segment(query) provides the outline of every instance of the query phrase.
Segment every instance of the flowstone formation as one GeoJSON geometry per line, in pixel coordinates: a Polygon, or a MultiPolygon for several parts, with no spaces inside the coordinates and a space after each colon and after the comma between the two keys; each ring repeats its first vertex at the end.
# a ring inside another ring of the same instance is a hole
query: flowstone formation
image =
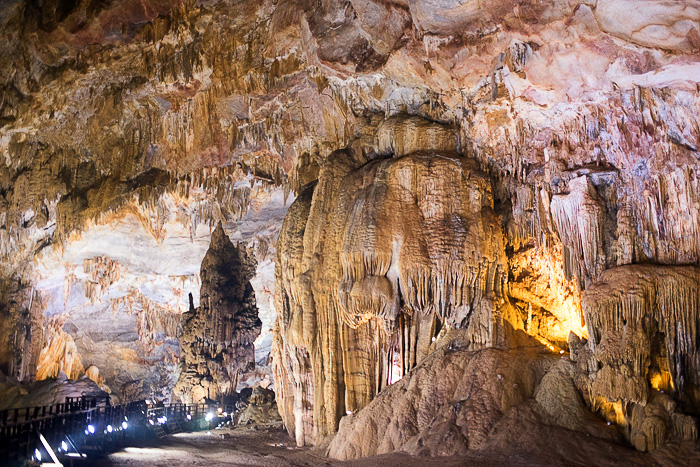
{"type": "Polygon", "coordinates": [[[174,396],[186,403],[199,403],[206,399],[217,400],[222,396],[235,394],[241,374],[255,368],[255,351],[253,343],[260,333],[261,323],[255,303],[255,295],[250,281],[255,271],[255,261],[242,245],[234,246],[219,223],[213,233],[210,247],[202,262],[201,272],[202,284],[200,295],[201,304],[197,309],[190,303],[190,311],[183,315],[183,332],[180,338],[182,358],[180,377],[174,389],[174,396]]]}
{"type": "MultiPolygon", "coordinates": [[[[579,448],[569,452],[572,446],[589,444],[591,435],[605,446],[603,441],[619,441],[620,437],[616,430],[597,418],[585,408],[569,375],[573,365],[556,354],[545,354],[538,346],[521,347],[515,350],[488,348],[476,351],[470,350],[471,344],[465,331],[451,331],[437,344],[437,348],[412,372],[382,393],[364,410],[343,418],[338,433],[329,446],[329,456],[340,459],[352,459],[400,450],[421,456],[464,455],[471,451],[490,453],[539,453],[549,451],[546,457],[540,459],[541,463],[594,463],[595,453],[583,453],[579,448]],[[513,449],[508,443],[518,443],[518,450],[513,449]],[[515,432],[530,431],[526,435],[515,432]]],[[[625,455],[622,447],[614,455],[625,455]]]]}
{"type": "Polygon", "coordinates": [[[274,355],[277,372],[277,390],[285,404],[280,410],[288,427],[294,425],[298,444],[309,443],[334,431],[339,414],[360,409],[388,384],[402,376],[423,359],[443,326],[464,327],[470,330],[470,340],[477,345],[492,345],[497,338],[493,328],[495,310],[502,302],[505,258],[500,227],[493,206],[488,179],[468,160],[454,153],[426,151],[394,159],[376,160],[354,170],[353,157],[346,152],[335,153],[320,171],[319,180],[293,203],[279,238],[277,268],[278,349],[285,351],[274,355]]]}
{"type": "Polygon", "coordinates": [[[602,409],[607,419],[623,427],[632,444],[640,450],[654,450],[670,436],[682,439],[698,439],[698,428],[696,419],[682,412],[696,413],[700,395],[699,389],[700,377],[698,335],[700,292],[700,269],[695,267],[631,265],[605,271],[599,283],[584,292],[582,304],[590,331],[590,345],[582,345],[575,337],[571,343],[572,357],[579,365],[576,380],[590,405],[595,409],[602,409]]]}

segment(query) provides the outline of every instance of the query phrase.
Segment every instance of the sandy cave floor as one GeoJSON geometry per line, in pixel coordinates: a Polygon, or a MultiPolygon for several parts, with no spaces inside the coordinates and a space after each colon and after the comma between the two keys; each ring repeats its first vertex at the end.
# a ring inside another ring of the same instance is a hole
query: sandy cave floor
{"type": "MultiPolygon", "coordinates": [[[[238,427],[170,435],[162,439],[145,442],[137,447],[127,447],[104,458],[75,461],[72,467],[103,466],[147,466],[151,467],[204,466],[263,466],[268,467],[307,466],[348,466],[352,467],[389,466],[414,467],[423,466],[521,466],[586,465],[549,455],[537,456],[526,453],[499,453],[475,452],[466,457],[449,457],[431,458],[411,456],[403,453],[393,453],[359,460],[342,462],[325,457],[322,450],[307,448],[297,448],[284,429],[267,427],[258,429],[247,427],[238,427]]],[[[650,465],[691,465],[693,456],[687,450],[670,448],[674,455],[669,452],[657,453],[662,455],[651,458],[632,451],[610,456],[592,453],[590,465],[631,465],[635,466],[650,465]]],[[[700,446],[696,445],[691,448],[695,455],[700,446]]]]}
{"type": "Polygon", "coordinates": [[[269,467],[306,466],[401,466],[405,467],[422,466],[441,466],[445,467],[469,465],[489,466],[504,465],[526,466],[539,464],[533,458],[518,459],[506,456],[500,459],[476,454],[467,458],[434,458],[416,457],[401,453],[394,453],[353,461],[338,461],[325,457],[321,451],[310,448],[298,448],[284,430],[277,428],[254,429],[245,427],[176,434],[161,439],[147,442],[137,447],[126,447],[104,458],[75,461],[73,467],[102,466],[147,466],[151,467],[196,466],[262,466],[269,467]]]}

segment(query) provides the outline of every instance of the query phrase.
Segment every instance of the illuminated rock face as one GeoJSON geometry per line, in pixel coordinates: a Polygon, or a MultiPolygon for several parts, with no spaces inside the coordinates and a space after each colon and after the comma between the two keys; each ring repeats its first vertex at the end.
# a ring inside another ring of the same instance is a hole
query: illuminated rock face
{"type": "Polygon", "coordinates": [[[195,309],[192,303],[188,312],[184,314],[183,332],[179,339],[182,355],[182,370],[174,391],[176,397],[187,403],[200,403],[206,399],[217,400],[222,396],[235,393],[241,374],[255,367],[255,351],[253,343],[260,333],[261,323],[255,303],[255,295],[250,281],[255,271],[255,262],[243,246],[234,246],[219,223],[213,234],[210,247],[202,262],[201,279],[200,306],[195,309]]]}
{"type": "MultiPolygon", "coordinates": [[[[182,314],[188,311],[188,292],[199,308],[200,268],[218,221],[231,239],[252,248],[259,267],[251,281],[264,325],[254,345],[259,370],[237,382],[242,387],[265,377],[272,319],[277,311],[273,351],[279,407],[298,443],[312,444],[336,430],[344,413],[360,411],[334,444],[337,456],[349,458],[399,447],[420,450],[404,437],[372,447],[353,445],[376,420],[362,408],[398,391],[387,385],[401,377],[419,386],[410,369],[450,363],[429,358],[448,332],[460,332],[469,352],[514,351],[536,340],[547,352],[571,350],[570,368],[521,369],[533,385],[501,420],[511,424],[534,403],[549,414],[579,412],[570,381],[588,408],[621,428],[625,439],[641,449],[654,449],[667,438],[693,438],[698,409],[694,269],[700,261],[698,186],[700,39],[697,7],[687,2],[629,1],[392,1],[359,0],[40,2],[18,0],[1,6],[0,90],[0,370],[20,379],[86,373],[120,397],[169,396],[180,370],[182,314]],[[291,191],[297,195],[282,225],[291,191]]],[[[471,378],[467,362],[487,354],[464,353],[453,378],[471,378]]],[[[447,396],[431,400],[453,434],[447,396]]],[[[419,439],[431,444],[430,423],[420,419],[419,439]]],[[[530,356],[522,365],[544,365],[549,357],[530,356]]],[[[461,436],[480,439],[467,424],[461,436]]],[[[498,436],[478,446],[505,444],[498,436]]],[[[402,401],[409,413],[417,399],[402,401]]],[[[581,432],[582,421],[565,425],[581,432]]]]}
{"type": "Polygon", "coordinates": [[[278,243],[277,298],[279,337],[275,359],[278,390],[285,404],[280,408],[288,426],[295,426],[298,443],[309,443],[334,431],[338,415],[364,407],[391,379],[393,363],[396,359],[403,374],[422,360],[443,325],[468,329],[474,345],[491,345],[495,339],[492,314],[501,303],[505,260],[499,220],[495,217],[488,179],[468,161],[456,154],[428,152],[375,161],[353,171],[352,157],[343,152],[334,154],[320,173],[318,183],[295,201],[286,220],[278,243]]]}
{"type": "Polygon", "coordinates": [[[698,364],[698,334],[700,291],[700,269],[688,266],[665,266],[631,265],[608,270],[603,275],[600,282],[584,292],[582,303],[590,334],[590,345],[582,346],[575,338],[572,344],[572,358],[579,364],[577,381],[588,403],[603,414],[610,421],[623,426],[632,444],[640,450],[652,450],[660,446],[670,436],[686,439],[697,439],[698,429],[695,419],[682,413],[677,406],[697,407],[700,396],[700,368],[698,364]],[[668,394],[677,396],[675,402],[668,394]]]}

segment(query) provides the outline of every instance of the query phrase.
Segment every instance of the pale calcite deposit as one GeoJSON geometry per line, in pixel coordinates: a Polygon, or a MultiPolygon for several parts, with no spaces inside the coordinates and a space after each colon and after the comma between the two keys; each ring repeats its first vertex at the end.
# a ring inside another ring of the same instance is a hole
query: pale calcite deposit
{"type": "Polygon", "coordinates": [[[452,331],[446,335],[431,354],[415,370],[381,394],[363,411],[342,418],[338,434],[329,445],[329,456],[339,459],[352,459],[400,450],[427,456],[465,454],[469,451],[488,451],[513,436],[507,424],[508,417],[516,411],[521,423],[544,430],[546,425],[572,429],[606,440],[615,440],[619,437],[614,428],[609,427],[586,410],[569,376],[571,363],[552,354],[543,355],[541,349],[526,346],[517,350],[489,349],[469,351],[469,343],[463,332],[452,331]]]}

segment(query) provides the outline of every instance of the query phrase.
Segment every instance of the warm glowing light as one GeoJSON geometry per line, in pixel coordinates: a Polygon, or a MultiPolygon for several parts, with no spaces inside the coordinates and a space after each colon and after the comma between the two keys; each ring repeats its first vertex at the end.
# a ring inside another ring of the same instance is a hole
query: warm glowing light
{"type": "Polygon", "coordinates": [[[388,382],[389,385],[393,384],[398,381],[403,377],[403,367],[400,356],[401,357],[399,352],[393,352],[392,364],[388,382]]]}

